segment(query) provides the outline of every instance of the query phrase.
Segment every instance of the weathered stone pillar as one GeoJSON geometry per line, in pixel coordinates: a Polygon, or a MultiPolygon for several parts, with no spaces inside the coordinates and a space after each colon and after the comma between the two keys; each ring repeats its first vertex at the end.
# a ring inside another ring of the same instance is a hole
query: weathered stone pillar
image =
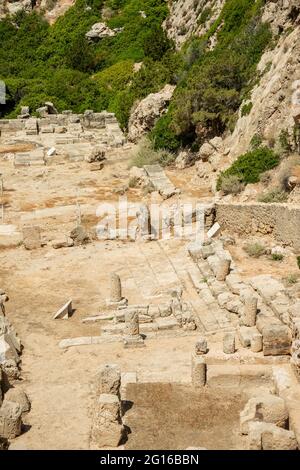
{"type": "Polygon", "coordinates": [[[197,387],[201,387],[205,386],[206,382],[207,370],[207,366],[205,358],[205,354],[208,352],[207,341],[205,337],[200,337],[197,341],[195,345],[195,349],[192,355],[191,370],[191,377],[193,386],[197,387]]]}
{"type": "Polygon", "coordinates": [[[110,284],[110,298],[111,302],[120,302],[122,299],[122,290],[120,276],[115,273],[111,273],[110,284]]]}
{"type": "Polygon", "coordinates": [[[125,299],[122,295],[122,289],[120,276],[114,272],[112,272],[110,278],[110,297],[107,302],[108,307],[109,306],[113,306],[114,307],[122,305],[127,305],[127,299],[125,299]]]}
{"type": "Polygon", "coordinates": [[[261,334],[257,333],[256,335],[255,333],[251,339],[251,351],[254,352],[258,352],[262,351],[263,347],[263,338],[261,334]]]}
{"type": "Polygon", "coordinates": [[[101,394],[97,400],[95,406],[91,436],[92,440],[99,447],[117,447],[121,440],[124,430],[122,423],[121,414],[120,401],[117,395],[113,394],[101,394]]]}
{"type": "Polygon", "coordinates": [[[97,395],[106,394],[113,394],[119,396],[119,392],[121,383],[121,374],[119,369],[117,365],[113,364],[106,364],[97,372],[96,377],[96,391],[97,395]]]}
{"type": "Polygon", "coordinates": [[[203,387],[206,385],[207,375],[207,366],[205,356],[201,355],[192,355],[192,368],[191,372],[192,384],[195,387],[203,387]]]}
{"type": "Polygon", "coordinates": [[[223,352],[226,354],[234,354],[235,352],[235,333],[231,332],[230,333],[226,333],[223,338],[223,352]]]}
{"type": "Polygon", "coordinates": [[[20,405],[16,403],[4,400],[0,410],[0,437],[9,439],[13,439],[21,434],[21,430],[22,422],[21,418],[22,414],[22,410],[20,405]]]}
{"type": "Polygon", "coordinates": [[[243,322],[245,326],[252,327],[256,325],[257,308],[257,304],[258,302],[257,298],[252,295],[247,295],[245,298],[244,309],[244,313],[243,322]]]}
{"type": "Polygon", "coordinates": [[[219,260],[216,272],[216,279],[219,281],[225,281],[226,278],[230,271],[231,261],[230,259],[225,259],[225,258],[219,260]]]}
{"type": "Polygon", "coordinates": [[[124,341],[124,345],[126,348],[135,347],[140,347],[144,346],[144,341],[139,331],[139,315],[137,310],[133,309],[127,309],[125,313],[125,320],[124,341]]]}

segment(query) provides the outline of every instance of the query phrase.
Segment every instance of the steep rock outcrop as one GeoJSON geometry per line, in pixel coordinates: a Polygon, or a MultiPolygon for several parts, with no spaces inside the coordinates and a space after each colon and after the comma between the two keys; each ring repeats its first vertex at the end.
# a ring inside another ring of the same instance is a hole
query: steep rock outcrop
{"type": "Polygon", "coordinates": [[[165,112],[175,90],[175,86],[170,85],[166,85],[162,90],[157,93],[153,93],[149,95],[138,104],[133,110],[130,117],[128,127],[128,139],[133,142],[135,142],[147,132],[151,130],[160,116],[165,112]]]}
{"type": "Polygon", "coordinates": [[[277,140],[282,130],[287,131],[292,139],[295,122],[299,108],[296,102],[298,94],[297,80],[299,80],[300,64],[300,26],[296,26],[292,32],[287,36],[282,36],[274,50],[266,52],[262,57],[257,69],[262,75],[259,83],[253,88],[250,99],[252,107],[248,115],[242,116],[240,111],[240,116],[236,124],[235,129],[231,136],[227,138],[225,146],[231,149],[230,156],[234,158],[247,150],[253,135],[258,134],[264,140],[270,143],[277,140]]]}

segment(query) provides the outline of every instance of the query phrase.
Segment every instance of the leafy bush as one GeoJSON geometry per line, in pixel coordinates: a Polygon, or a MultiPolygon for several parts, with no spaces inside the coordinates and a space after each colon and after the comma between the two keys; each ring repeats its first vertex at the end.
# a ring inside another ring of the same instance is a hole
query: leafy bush
{"type": "Polygon", "coordinates": [[[250,243],[246,245],[244,249],[248,255],[255,258],[259,258],[259,257],[264,255],[266,251],[264,246],[258,242],[254,242],[256,243],[250,243]]]}
{"type": "Polygon", "coordinates": [[[156,151],[153,146],[151,142],[148,138],[144,138],[139,144],[137,150],[135,151],[131,161],[131,166],[143,167],[145,165],[149,165],[157,163],[161,164],[163,167],[171,163],[175,160],[176,156],[165,150],[156,151]]]}
{"type": "Polygon", "coordinates": [[[283,254],[277,253],[273,253],[271,256],[272,260],[277,261],[282,261],[284,257],[283,254]]]}
{"type": "Polygon", "coordinates": [[[241,110],[241,116],[243,117],[250,114],[251,110],[253,106],[253,104],[254,103],[250,102],[244,105],[243,106],[241,110]]]}
{"type": "Polygon", "coordinates": [[[157,150],[164,148],[168,149],[171,151],[175,151],[181,146],[180,140],[171,128],[171,123],[172,121],[171,114],[166,114],[159,120],[157,124],[153,130],[150,134],[150,139],[152,140],[154,148],[157,150]]]}
{"type": "Polygon", "coordinates": [[[217,190],[221,189],[222,184],[222,180],[226,177],[230,176],[235,175],[240,178],[240,181],[246,184],[251,183],[257,183],[262,173],[275,167],[279,164],[280,158],[271,150],[266,147],[262,147],[247,153],[239,157],[228,169],[221,173],[218,180],[217,185],[217,190]]]}
{"type": "Polygon", "coordinates": [[[258,197],[258,201],[264,203],[275,203],[286,202],[288,198],[288,197],[287,193],[283,191],[279,188],[275,188],[263,194],[262,194],[258,197]]]}
{"type": "Polygon", "coordinates": [[[239,176],[237,175],[227,175],[222,178],[222,180],[220,188],[224,193],[225,194],[236,194],[240,193],[243,189],[244,185],[241,181],[239,176]]]}

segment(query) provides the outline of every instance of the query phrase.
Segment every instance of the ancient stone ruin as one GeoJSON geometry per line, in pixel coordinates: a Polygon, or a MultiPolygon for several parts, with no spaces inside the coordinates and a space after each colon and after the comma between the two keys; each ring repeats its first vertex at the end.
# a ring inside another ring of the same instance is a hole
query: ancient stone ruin
{"type": "MultiPolygon", "coordinates": [[[[126,2],[116,8],[115,2],[104,2],[97,11],[93,1],[83,6],[79,24],[83,57],[74,56],[70,36],[70,60],[92,58],[91,73],[72,66],[69,72],[95,90],[79,103],[76,86],[73,111],[61,107],[72,107],[72,83],[67,83],[71,98],[59,100],[39,87],[35,110],[28,98],[26,78],[9,76],[6,95],[9,101],[0,105],[0,178],[0,450],[89,450],[104,451],[157,450],[186,451],[196,456],[202,450],[300,450],[300,139],[299,0],[284,1],[242,2],[252,19],[245,34],[227,47],[228,51],[241,51],[241,43],[257,44],[271,36],[259,61],[218,49],[218,41],[234,37],[226,28],[226,21],[241,21],[232,9],[237,3],[224,0],[178,0],[174,2],[154,2],[159,19],[170,9],[159,31],[148,31],[156,17],[152,8],[138,11],[126,2]],[[121,46],[124,37],[130,43],[129,59],[121,46]],[[128,26],[127,15],[140,32],[136,36],[128,26]],[[247,81],[240,92],[241,68],[247,81]],[[138,41],[137,49],[130,44],[132,39],[138,41]]],[[[0,1],[0,21],[8,14],[19,13],[11,25],[17,35],[23,12],[46,10],[46,18],[54,22],[74,1],[0,1]]],[[[50,56],[54,63],[48,74],[52,79],[58,58],[50,56]]]]}

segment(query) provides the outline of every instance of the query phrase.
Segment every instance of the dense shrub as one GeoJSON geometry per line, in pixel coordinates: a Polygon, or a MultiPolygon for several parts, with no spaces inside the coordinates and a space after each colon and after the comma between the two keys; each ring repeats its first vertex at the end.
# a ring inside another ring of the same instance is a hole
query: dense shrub
{"type": "Polygon", "coordinates": [[[149,165],[153,164],[158,163],[163,166],[168,165],[174,161],[176,157],[176,155],[169,152],[165,150],[160,150],[156,151],[153,146],[151,142],[148,138],[143,138],[140,142],[132,157],[131,162],[132,166],[142,167],[145,165],[149,165]]]}
{"type": "Polygon", "coordinates": [[[262,194],[258,197],[258,201],[260,202],[267,203],[278,203],[287,201],[288,196],[286,192],[281,190],[280,188],[275,188],[263,194],[262,194]]]}
{"type": "Polygon", "coordinates": [[[258,242],[250,242],[252,243],[248,243],[244,248],[244,249],[249,256],[256,258],[258,258],[266,253],[266,249],[263,245],[258,242]]]}
{"type": "Polygon", "coordinates": [[[243,106],[241,110],[241,116],[243,117],[249,115],[253,106],[252,102],[250,102],[244,105],[243,106]]]}
{"type": "Polygon", "coordinates": [[[228,194],[236,194],[240,193],[243,189],[244,185],[241,181],[240,176],[235,174],[229,174],[231,175],[223,176],[220,188],[224,193],[225,195],[228,194]]]}
{"type": "Polygon", "coordinates": [[[270,149],[266,147],[262,147],[252,151],[251,151],[239,157],[228,169],[221,173],[218,180],[217,185],[217,189],[221,189],[222,185],[222,180],[227,177],[231,175],[235,175],[239,177],[241,182],[246,184],[251,183],[255,183],[259,182],[260,176],[262,173],[275,167],[279,164],[280,160],[278,156],[270,149]]]}

